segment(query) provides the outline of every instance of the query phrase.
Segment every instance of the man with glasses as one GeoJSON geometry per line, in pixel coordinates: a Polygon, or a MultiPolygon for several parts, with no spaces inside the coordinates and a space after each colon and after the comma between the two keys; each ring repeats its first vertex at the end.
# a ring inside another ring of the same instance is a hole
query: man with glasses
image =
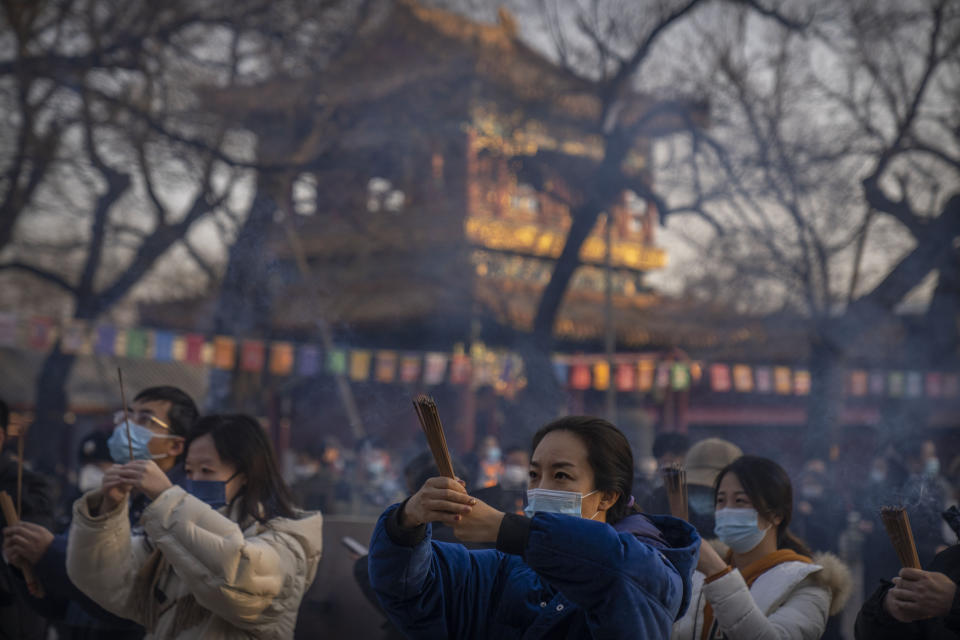
{"type": "MultiPolygon", "coordinates": [[[[144,630],[133,622],[116,617],[100,607],[76,588],[66,574],[66,552],[68,530],[56,536],[44,527],[27,523],[5,529],[4,552],[8,558],[33,565],[36,576],[47,592],[45,599],[27,598],[33,607],[46,617],[58,623],[60,640],[81,640],[97,638],[109,638],[115,640],[132,640],[144,637],[144,630]]],[[[199,416],[196,404],[184,391],[171,385],[147,388],[136,395],[130,406],[117,412],[114,417],[114,430],[108,441],[111,456],[118,465],[134,460],[153,459],[176,485],[185,479],[182,462],[187,434],[199,416]]],[[[129,512],[132,526],[139,526],[139,519],[149,502],[145,495],[132,495],[129,512]]]]}

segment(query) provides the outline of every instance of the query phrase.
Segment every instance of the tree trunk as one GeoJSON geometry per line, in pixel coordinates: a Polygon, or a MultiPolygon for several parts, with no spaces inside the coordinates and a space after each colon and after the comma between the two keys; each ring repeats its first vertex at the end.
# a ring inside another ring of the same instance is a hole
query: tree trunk
{"type": "Polygon", "coordinates": [[[810,363],[811,387],[807,403],[807,429],[804,440],[804,452],[807,459],[814,458],[827,459],[831,447],[838,442],[845,396],[844,381],[844,355],[842,350],[817,336],[812,339],[810,363]]]}
{"type": "Polygon", "coordinates": [[[952,359],[956,353],[960,339],[958,335],[958,318],[960,318],[960,251],[955,249],[949,261],[940,268],[937,285],[927,312],[926,323],[927,330],[925,340],[930,365],[934,367],[940,366],[944,360],[952,359]]]}
{"type": "MultiPolygon", "coordinates": [[[[266,179],[261,174],[249,213],[230,252],[226,273],[222,282],[214,314],[214,331],[226,335],[248,336],[265,329],[270,319],[271,296],[267,279],[268,272],[266,242],[276,209],[276,203],[266,179]]],[[[237,371],[228,371],[214,368],[210,374],[206,411],[218,411],[228,407],[234,410],[256,411],[257,399],[239,397],[236,381],[237,371]]],[[[239,356],[236,360],[239,366],[239,356]]]]}
{"type": "Polygon", "coordinates": [[[36,415],[35,420],[29,431],[26,449],[26,456],[33,461],[36,468],[41,472],[62,474],[71,464],[72,438],[63,417],[69,408],[67,385],[76,357],[62,352],[59,340],[45,359],[36,384],[36,415]]]}

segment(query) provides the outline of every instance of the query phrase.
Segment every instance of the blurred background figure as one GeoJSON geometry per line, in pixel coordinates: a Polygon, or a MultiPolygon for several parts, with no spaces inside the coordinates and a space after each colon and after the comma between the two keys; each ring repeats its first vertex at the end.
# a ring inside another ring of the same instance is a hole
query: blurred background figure
{"type": "Polygon", "coordinates": [[[471,489],[474,496],[497,509],[506,513],[513,513],[522,514],[529,480],[530,455],[525,447],[512,446],[505,452],[502,471],[496,484],[482,488],[471,489]]]}
{"type": "MultiPolygon", "coordinates": [[[[742,450],[731,442],[718,438],[708,438],[694,444],[686,454],[685,463],[687,482],[689,519],[704,539],[714,539],[714,516],[715,510],[714,493],[714,483],[720,471],[742,455],[742,450]]],[[[651,495],[647,510],[652,513],[669,513],[669,504],[666,489],[660,486],[651,495]]]]}
{"type": "Polygon", "coordinates": [[[341,473],[335,464],[328,462],[331,458],[325,450],[317,457],[308,451],[301,451],[297,453],[293,471],[293,481],[291,487],[292,495],[298,506],[311,511],[319,511],[327,515],[336,513],[338,509],[336,504],[337,492],[341,477],[341,473]]]}
{"type": "Polygon", "coordinates": [[[678,433],[661,433],[656,436],[652,449],[653,455],[656,459],[659,468],[675,463],[684,464],[685,459],[690,447],[690,440],[686,435],[678,433]]]}
{"type": "Polygon", "coordinates": [[[114,464],[107,443],[110,434],[98,430],[91,433],[82,440],[78,448],[78,470],[76,474],[76,482],[70,484],[64,489],[57,518],[57,530],[61,531],[69,525],[73,502],[86,492],[100,487],[104,472],[114,464]]]}
{"type": "Polygon", "coordinates": [[[504,470],[503,453],[498,440],[495,436],[489,435],[481,439],[474,456],[475,460],[473,475],[477,487],[488,488],[497,485],[504,470]]]}
{"type": "Polygon", "coordinates": [[[655,490],[662,485],[662,479],[658,471],[658,467],[656,458],[652,456],[641,456],[638,460],[635,469],[635,475],[633,493],[636,503],[642,507],[648,505],[655,490]]]}
{"type": "Polygon", "coordinates": [[[812,459],[805,464],[796,484],[796,512],[794,518],[794,529],[813,551],[837,551],[839,538],[847,523],[846,505],[840,500],[827,470],[827,464],[822,459],[812,459]]]}

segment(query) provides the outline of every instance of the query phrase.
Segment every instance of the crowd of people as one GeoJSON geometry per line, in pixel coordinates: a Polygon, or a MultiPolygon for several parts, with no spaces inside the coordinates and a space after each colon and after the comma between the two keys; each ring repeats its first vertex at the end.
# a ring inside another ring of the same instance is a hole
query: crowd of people
{"type": "MultiPolygon", "coordinates": [[[[653,457],[636,457],[626,436],[611,422],[591,416],[565,416],[540,427],[528,445],[502,443],[492,420],[483,421],[472,453],[453,460],[456,479],[441,476],[429,451],[411,451],[405,458],[370,440],[348,453],[333,440],[283,470],[268,435],[255,418],[239,414],[200,415],[192,398],[175,386],[145,388],[116,414],[112,432],[94,432],[81,442],[75,481],[67,488],[21,465],[9,449],[0,459],[0,490],[22,493],[21,521],[4,526],[0,570],[0,638],[294,638],[301,601],[315,579],[323,543],[323,515],[350,506],[379,511],[367,555],[360,548],[354,573],[361,590],[386,619],[385,638],[666,638],[702,640],[842,638],[838,614],[854,595],[856,640],[960,638],[960,578],[956,462],[942,471],[933,441],[908,442],[875,458],[864,486],[842,486],[836,463],[812,458],[791,476],[778,460],[746,454],[734,443],[714,437],[691,443],[684,434],[662,433],[653,444],[653,457]],[[902,568],[878,517],[878,507],[893,502],[907,506],[923,569],[902,568]],[[659,469],[682,465],[687,479],[687,517],[673,517],[659,469]],[[851,548],[862,556],[862,593],[852,594],[851,548]]],[[[10,421],[6,406],[0,402],[0,450],[10,421]]]]}

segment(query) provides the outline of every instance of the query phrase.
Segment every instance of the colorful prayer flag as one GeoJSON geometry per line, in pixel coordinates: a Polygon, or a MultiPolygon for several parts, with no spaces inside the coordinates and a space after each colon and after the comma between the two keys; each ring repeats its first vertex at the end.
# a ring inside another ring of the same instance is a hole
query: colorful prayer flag
{"type": "Polygon", "coordinates": [[[856,370],[849,373],[849,390],[851,395],[857,397],[866,396],[869,390],[869,376],[867,371],[863,370],[856,370]]]}
{"type": "Polygon", "coordinates": [[[240,368],[243,371],[257,373],[262,372],[265,364],[266,356],[266,348],[263,340],[253,339],[249,339],[241,341],[240,368]]]}
{"type": "Polygon", "coordinates": [[[213,365],[218,369],[225,370],[233,370],[236,365],[236,339],[226,336],[216,336],[213,341],[214,347],[213,365]]]}
{"type": "Polygon", "coordinates": [[[759,393],[770,393],[774,390],[773,379],[773,372],[771,368],[767,366],[762,366],[760,367],[756,367],[755,372],[756,391],[759,393]]]}
{"type": "Polygon", "coordinates": [[[599,361],[593,364],[593,387],[598,390],[605,390],[609,388],[610,382],[610,364],[606,361],[599,361]]]}
{"type": "Polygon", "coordinates": [[[960,393],[960,375],[953,373],[944,375],[942,395],[948,398],[956,398],[960,393]]]}
{"type": "Polygon", "coordinates": [[[796,370],[794,373],[794,391],[796,395],[808,395],[811,390],[811,376],[809,370],[796,370]]]}
{"type": "Polygon", "coordinates": [[[111,325],[100,325],[97,329],[97,336],[95,349],[95,353],[99,355],[112,355],[115,353],[116,339],[116,329],[111,325]]]}
{"type": "Polygon", "coordinates": [[[636,387],[637,367],[632,363],[619,363],[616,369],[615,378],[617,391],[622,392],[630,392],[634,391],[636,387]]]}
{"type": "Polygon", "coordinates": [[[19,324],[16,314],[9,312],[2,312],[0,315],[0,346],[12,347],[16,345],[18,336],[17,337],[19,324]]]}
{"type": "Polygon", "coordinates": [[[670,379],[671,365],[667,362],[661,362],[657,364],[655,380],[655,387],[659,390],[664,390],[668,388],[670,384],[670,379]]]}
{"type": "Polygon", "coordinates": [[[727,364],[715,363],[710,366],[711,387],[714,392],[729,392],[731,388],[730,370],[727,364]]]}
{"type": "Polygon", "coordinates": [[[906,395],[910,398],[918,398],[923,396],[923,377],[921,373],[917,371],[911,371],[907,373],[906,382],[906,395]]]}
{"type": "Polygon", "coordinates": [[[425,385],[433,386],[441,384],[446,377],[446,373],[448,360],[448,356],[444,353],[432,352],[426,354],[424,357],[423,381],[425,385]]]}
{"type": "Polygon", "coordinates": [[[89,329],[87,323],[81,320],[70,320],[64,325],[62,333],[61,349],[64,353],[77,355],[83,353],[88,348],[89,338],[89,329]]]}
{"type": "Polygon", "coordinates": [[[351,380],[359,382],[369,380],[372,361],[372,352],[368,350],[352,350],[350,354],[350,365],[349,372],[351,380]]]}
{"type": "Polygon", "coordinates": [[[327,354],[326,361],[326,368],[329,373],[336,375],[345,375],[347,372],[347,352],[343,349],[331,349],[327,354]]]}
{"type": "Polygon", "coordinates": [[[28,326],[28,343],[31,348],[42,351],[49,349],[53,341],[55,330],[54,323],[50,317],[32,317],[28,326]]]}
{"type": "Polygon", "coordinates": [[[173,352],[175,336],[172,332],[166,331],[157,331],[154,335],[154,359],[158,361],[164,362],[172,360],[174,355],[173,352]]]}
{"type": "Polygon", "coordinates": [[[377,352],[375,370],[375,378],[377,382],[386,383],[391,383],[395,381],[397,370],[398,356],[395,351],[386,351],[382,350],[377,352]]]}
{"type": "Polygon", "coordinates": [[[455,353],[452,358],[450,370],[450,383],[460,385],[469,383],[471,379],[472,366],[470,357],[462,353],[455,353]]]}
{"type": "Polygon", "coordinates": [[[289,342],[273,342],[270,347],[269,370],[272,375],[279,376],[287,376],[292,373],[294,365],[294,345],[289,342]]]}
{"type": "Polygon", "coordinates": [[[887,389],[890,397],[900,397],[904,395],[905,391],[905,374],[901,371],[894,371],[889,373],[887,389]]]}
{"type": "Polygon", "coordinates": [[[788,395],[792,393],[793,389],[793,378],[791,370],[789,367],[778,366],[779,367],[774,367],[774,388],[777,394],[784,395],[788,395]]]}
{"type": "Polygon", "coordinates": [[[311,377],[317,374],[320,368],[320,356],[319,349],[313,345],[301,345],[298,350],[297,355],[297,374],[304,377],[311,377]]]}
{"type": "Polygon", "coordinates": [[[943,392],[943,383],[942,374],[938,372],[930,372],[926,374],[926,384],[925,384],[927,396],[933,398],[938,398],[942,396],[943,392]]]}
{"type": "Polygon", "coordinates": [[[637,387],[640,392],[648,392],[653,389],[656,366],[655,360],[650,359],[642,359],[638,362],[637,369],[637,387]]]}
{"type": "Polygon", "coordinates": [[[568,364],[564,361],[555,358],[552,363],[554,374],[557,380],[562,385],[566,385],[568,378],[568,364]]]}
{"type": "Polygon", "coordinates": [[[872,371],[869,375],[869,381],[868,383],[869,393],[874,396],[879,396],[883,395],[885,388],[885,378],[882,371],[872,371]]]}
{"type": "Polygon", "coordinates": [[[738,392],[745,393],[752,392],[754,387],[752,370],[750,366],[745,364],[738,364],[733,366],[733,381],[734,387],[738,392]]]}
{"type": "Polygon", "coordinates": [[[673,363],[671,370],[671,388],[675,391],[684,391],[690,388],[690,372],[687,363],[673,363]]]}
{"type": "MultiPolygon", "coordinates": [[[[414,384],[419,380],[421,372],[421,355],[409,353],[402,356],[400,366],[400,377],[402,382],[408,384],[414,384]]],[[[442,382],[442,377],[440,381],[442,382]]]]}
{"type": "Polygon", "coordinates": [[[206,341],[204,334],[192,333],[184,336],[186,350],[185,357],[185,361],[192,364],[204,364],[204,348],[206,341]]]}
{"type": "Polygon", "coordinates": [[[131,329],[126,332],[126,348],[125,353],[128,358],[142,358],[146,357],[149,344],[149,336],[147,332],[141,329],[131,329]]]}
{"type": "Polygon", "coordinates": [[[579,362],[572,365],[570,369],[570,379],[569,383],[571,388],[577,390],[585,390],[590,388],[591,384],[591,374],[589,365],[583,362],[579,362]]]}

